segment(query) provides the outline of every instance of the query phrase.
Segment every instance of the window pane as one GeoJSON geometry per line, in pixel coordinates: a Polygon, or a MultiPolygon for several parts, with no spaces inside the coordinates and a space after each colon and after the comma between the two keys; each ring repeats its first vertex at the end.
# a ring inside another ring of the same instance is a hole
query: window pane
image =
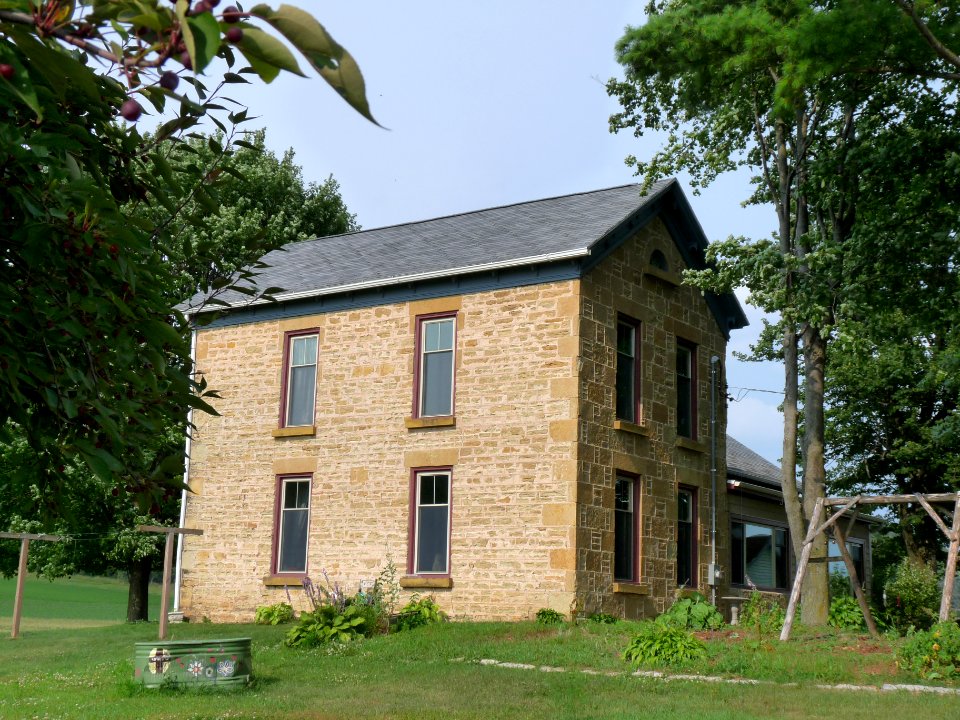
{"type": "Polygon", "coordinates": [[[731,524],[731,582],[735,584],[745,584],[744,573],[744,528],[743,523],[737,522],[731,524]]]}
{"type": "Polygon", "coordinates": [[[694,536],[693,513],[694,500],[693,493],[687,490],[678,490],[677,554],[677,583],[682,586],[695,584],[694,553],[694,536]]]}
{"type": "Polygon", "coordinates": [[[687,491],[680,491],[678,494],[678,519],[687,522],[692,522],[692,494],[687,491]]]}
{"type": "Polygon", "coordinates": [[[676,352],[677,398],[676,414],[677,420],[677,432],[679,436],[693,438],[692,395],[692,351],[688,348],[678,344],[676,352]]]}
{"type": "Polygon", "coordinates": [[[773,534],[771,528],[761,526],[745,524],[745,571],[751,582],[759,587],[774,587],[775,582],[774,569],[773,542],[773,534]]]}
{"type": "Polygon", "coordinates": [[[428,353],[423,356],[422,375],[422,400],[421,415],[426,416],[452,415],[453,351],[443,351],[445,352],[428,353]]]}
{"type": "Polygon", "coordinates": [[[434,486],[434,476],[430,475],[419,476],[420,490],[419,504],[424,505],[431,505],[435,503],[434,486]]]}
{"type": "Polygon", "coordinates": [[[452,318],[443,320],[426,322],[423,324],[424,340],[424,344],[423,348],[425,352],[431,352],[451,350],[453,346],[453,336],[454,322],[452,318]]]}
{"type": "Polygon", "coordinates": [[[615,486],[615,508],[614,519],[615,543],[614,578],[620,580],[635,580],[636,571],[635,560],[635,521],[633,495],[634,482],[628,478],[617,478],[615,486]]]}
{"type": "Polygon", "coordinates": [[[294,338],[293,340],[292,365],[296,366],[307,365],[313,365],[316,363],[317,351],[317,336],[294,338]]]}
{"type": "Polygon", "coordinates": [[[284,483],[284,500],[283,507],[286,509],[305,508],[309,508],[309,481],[288,481],[284,483]]]}
{"type": "Polygon", "coordinates": [[[775,550],[776,556],[775,560],[776,564],[776,588],[786,588],[788,585],[788,563],[787,534],[785,530],[781,529],[776,529],[776,545],[775,550]]]}
{"type": "Polygon", "coordinates": [[[437,504],[448,504],[448,478],[444,475],[434,476],[434,502],[437,504]]]}
{"type": "Polygon", "coordinates": [[[283,510],[281,514],[280,550],[278,561],[278,572],[306,572],[306,554],[308,523],[309,512],[305,509],[294,509],[292,510],[283,510]]]}
{"type": "Polygon", "coordinates": [[[310,425],[313,421],[313,412],[315,400],[316,366],[312,365],[291,368],[290,373],[289,395],[287,399],[287,417],[286,426],[310,425]]]}
{"type": "Polygon", "coordinates": [[[629,324],[623,323],[618,323],[617,330],[617,352],[628,357],[633,357],[635,352],[635,328],[629,324]]]}
{"type": "Polygon", "coordinates": [[[448,506],[441,506],[419,507],[417,523],[418,530],[417,555],[415,573],[447,573],[447,546],[448,506]]]}
{"type": "Polygon", "coordinates": [[[631,422],[636,422],[635,366],[632,358],[618,354],[616,372],[616,414],[617,418],[631,422]]]}

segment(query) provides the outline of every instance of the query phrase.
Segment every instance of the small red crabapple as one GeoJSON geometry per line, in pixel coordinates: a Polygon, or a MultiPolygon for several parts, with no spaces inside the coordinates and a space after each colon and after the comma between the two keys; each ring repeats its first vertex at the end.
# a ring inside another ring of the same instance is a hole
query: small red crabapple
{"type": "Polygon", "coordinates": [[[226,31],[225,36],[227,41],[232,44],[236,44],[240,42],[243,38],[243,30],[238,27],[231,27],[226,31]]]}
{"type": "Polygon", "coordinates": [[[142,114],[142,108],[136,100],[128,99],[121,106],[120,114],[129,122],[136,122],[142,114]]]}

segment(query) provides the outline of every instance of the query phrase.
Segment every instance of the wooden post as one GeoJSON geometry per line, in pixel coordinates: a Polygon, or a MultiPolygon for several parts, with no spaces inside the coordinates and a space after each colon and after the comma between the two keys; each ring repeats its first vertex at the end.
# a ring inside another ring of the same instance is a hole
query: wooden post
{"type": "Polygon", "coordinates": [[[860,584],[856,569],[846,544],[846,537],[838,522],[833,529],[836,541],[847,570],[854,593],[864,617],[869,632],[873,638],[880,636],[860,584]]]}
{"type": "Polygon", "coordinates": [[[11,639],[19,637],[19,628],[22,612],[22,600],[24,580],[27,573],[27,563],[30,540],[55,541],[63,540],[60,536],[26,533],[0,532],[0,538],[13,539],[19,539],[21,543],[13,615],[11,639]]]}
{"type": "Polygon", "coordinates": [[[173,551],[173,541],[174,535],[202,535],[203,531],[198,529],[182,528],[147,525],[137,526],[137,530],[143,532],[166,534],[165,547],[163,577],[159,623],[159,640],[165,640],[167,636],[170,575],[173,551]]]}
{"type": "Polygon", "coordinates": [[[958,495],[955,505],[952,523],[952,536],[948,536],[951,542],[949,547],[944,579],[944,585],[939,616],[940,622],[946,622],[949,618],[952,602],[958,554],[960,550],[960,495],[958,495]]]}
{"type": "Polygon", "coordinates": [[[802,547],[801,557],[799,561],[796,575],[791,593],[781,634],[780,640],[786,642],[789,638],[807,567],[812,549],[812,543],[817,534],[823,530],[819,526],[820,516],[822,515],[824,506],[824,498],[818,498],[808,527],[808,532],[802,547]]]}

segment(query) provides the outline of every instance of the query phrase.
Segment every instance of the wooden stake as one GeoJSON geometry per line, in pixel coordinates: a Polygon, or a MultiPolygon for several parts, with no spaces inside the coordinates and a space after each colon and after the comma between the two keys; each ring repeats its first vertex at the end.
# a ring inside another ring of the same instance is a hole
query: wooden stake
{"type": "Polygon", "coordinates": [[[952,534],[944,577],[944,585],[939,616],[940,622],[946,622],[949,618],[952,602],[958,554],[960,550],[960,495],[958,495],[953,515],[952,528],[952,534]]]}
{"type": "Polygon", "coordinates": [[[865,620],[869,632],[874,639],[879,636],[878,630],[860,584],[856,569],[846,544],[846,537],[838,522],[833,529],[836,541],[848,572],[851,585],[865,620]]]}
{"type": "Polygon", "coordinates": [[[802,585],[812,549],[813,540],[818,533],[818,524],[824,508],[824,498],[818,498],[808,527],[808,532],[802,547],[801,557],[798,563],[797,572],[792,589],[780,638],[781,642],[789,639],[790,634],[801,592],[802,585]]]}
{"type": "Polygon", "coordinates": [[[173,539],[174,535],[202,535],[203,531],[198,529],[169,527],[148,525],[137,526],[137,531],[164,534],[166,535],[165,545],[163,578],[161,600],[161,608],[159,622],[159,640],[167,639],[170,574],[172,563],[173,539]]]}
{"type": "Polygon", "coordinates": [[[16,639],[19,635],[19,629],[22,612],[22,599],[24,582],[27,572],[27,563],[30,540],[55,541],[63,540],[60,536],[40,534],[0,532],[0,538],[13,539],[19,539],[21,543],[14,603],[11,639],[16,639]]]}

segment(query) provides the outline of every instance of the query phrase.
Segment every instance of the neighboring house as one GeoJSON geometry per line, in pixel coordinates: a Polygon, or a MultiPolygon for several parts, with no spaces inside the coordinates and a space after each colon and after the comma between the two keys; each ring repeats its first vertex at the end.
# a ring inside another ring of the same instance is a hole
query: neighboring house
{"type": "MultiPolygon", "coordinates": [[[[672,602],[678,586],[710,591],[714,553],[721,568],[730,556],[732,493],[723,491],[725,450],[724,357],[729,332],[747,322],[734,295],[713,295],[681,284],[682,269],[703,267],[707,242],[676,181],[657,183],[644,198],[633,185],[513,205],[289,245],[266,256],[261,284],[284,288],[272,303],[253,303],[239,294],[222,296],[231,307],[195,332],[196,367],[220,394],[218,417],[196,414],[184,522],[205,534],[185,537],[178,561],[178,605],[187,617],[249,621],[257,605],[285,601],[287,589],[324,572],[350,591],[375,578],[389,558],[397,564],[406,591],[432,594],[453,617],[526,619],[543,607],[637,617],[656,615],[672,602]]],[[[716,591],[727,594],[729,572],[722,572],[716,591]]],[[[737,505],[739,523],[753,517],[737,505]]]]}
{"type": "MultiPolygon", "coordinates": [[[[796,559],[793,552],[784,509],[779,468],[727,435],[726,447],[728,506],[730,518],[730,554],[727,566],[728,580],[734,594],[748,592],[751,588],[787,594],[792,586],[796,571],[796,559]]],[[[844,524],[847,543],[858,577],[869,593],[872,577],[870,526],[875,522],[873,518],[859,514],[849,531],[844,524]]],[[[830,572],[848,575],[835,542],[830,540],[828,546],[830,572]]]]}

